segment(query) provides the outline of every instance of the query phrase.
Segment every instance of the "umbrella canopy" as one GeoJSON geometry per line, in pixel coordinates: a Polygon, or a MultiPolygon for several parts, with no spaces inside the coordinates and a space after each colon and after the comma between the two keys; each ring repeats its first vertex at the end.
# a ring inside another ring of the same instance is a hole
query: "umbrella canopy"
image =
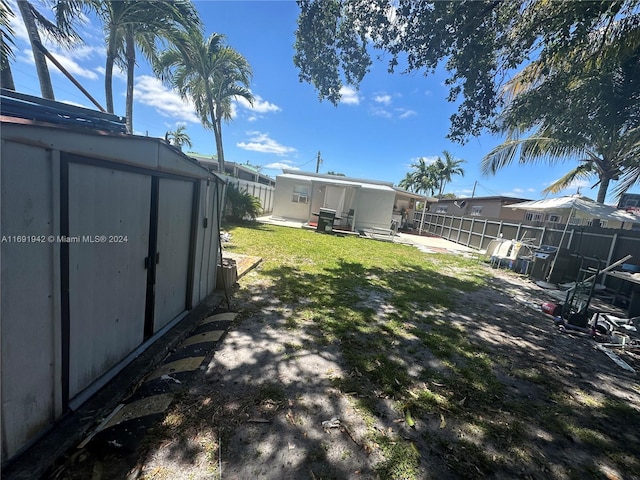
{"type": "MultiPolygon", "coordinates": [[[[522,209],[530,211],[552,213],[561,215],[565,213],[569,213],[567,219],[558,247],[562,247],[570,222],[573,217],[580,218],[608,220],[612,221],[634,223],[640,223],[640,217],[634,215],[612,207],[598,203],[586,197],[578,195],[572,195],[563,197],[518,203],[510,205],[513,209],[522,209]]],[[[547,279],[551,277],[555,267],[558,254],[553,257],[547,279]]]]}
{"type": "Polygon", "coordinates": [[[592,219],[594,218],[621,222],[640,223],[640,217],[616,208],[598,203],[586,197],[578,195],[573,195],[555,198],[518,203],[510,205],[511,208],[531,211],[552,213],[561,215],[569,212],[574,217],[592,219]]]}

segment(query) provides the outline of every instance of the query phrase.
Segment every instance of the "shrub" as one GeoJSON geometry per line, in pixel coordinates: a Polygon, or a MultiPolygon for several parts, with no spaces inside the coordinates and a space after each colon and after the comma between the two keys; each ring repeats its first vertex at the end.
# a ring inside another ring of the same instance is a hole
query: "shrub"
{"type": "Polygon", "coordinates": [[[227,219],[234,221],[253,220],[262,213],[262,206],[259,198],[249,194],[246,191],[242,192],[235,184],[228,184],[226,194],[226,207],[225,211],[227,219]]]}

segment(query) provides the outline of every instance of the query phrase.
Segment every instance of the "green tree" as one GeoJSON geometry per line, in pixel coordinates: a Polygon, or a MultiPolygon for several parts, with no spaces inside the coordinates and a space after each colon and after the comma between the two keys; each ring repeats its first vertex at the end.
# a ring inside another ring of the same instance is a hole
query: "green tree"
{"type": "MultiPolygon", "coordinates": [[[[55,97],[47,62],[46,56],[40,47],[42,45],[40,33],[52,39],[61,45],[66,46],[72,45],[78,38],[77,34],[73,30],[62,27],[51,21],[42,14],[31,2],[24,0],[18,0],[17,5],[28,35],[31,47],[42,97],[53,101],[55,97]]],[[[11,12],[7,5],[3,1],[2,9],[4,17],[5,11],[11,12]]],[[[3,48],[6,48],[5,33],[3,27],[3,48]]],[[[3,62],[8,61],[8,57],[5,57],[3,51],[3,62]]]]}
{"type": "MultiPolygon", "coordinates": [[[[192,2],[163,0],[155,1],[120,0],[86,0],[73,2],[69,5],[77,9],[86,8],[93,10],[102,21],[107,50],[105,70],[105,86],[106,108],[109,113],[114,113],[113,90],[113,71],[115,64],[126,70],[127,78],[125,117],[128,131],[133,132],[133,93],[136,58],[136,48],[140,49],[144,56],[153,62],[157,54],[157,42],[163,40],[171,41],[180,29],[197,27],[201,24],[192,2]]],[[[65,16],[61,13],[59,19],[68,19],[71,15],[65,16]]],[[[73,8],[68,8],[59,12],[70,12],[73,8]]]]}
{"type": "Polygon", "coordinates": [[[13,12],[10,8],[6,0],[0,0],[0,84],[4,88],[15,90],[15,86],[10,65],[10,60],[14,55],[12,50],[14,32],[11,26],[11,20],[14,16],[13,12]]]}
{"type": "Polygon", "coordinates": [[[398,187],[404,189],[408,191],[415,192],[415,179],[412,173],[411,172],[407,172],[402,180],[398,183],[398,187]]]}
{"type": "Polygon", "coordinates": [[[599,31],[607,31],[616,18],[626,26],[612,41],[621,50],[640,37],[639,0],[564,2],[550,2],[546,0],[522,0],[445,1],[410,0],[299,0],[300,12],[296,37],[294,63],[298,67],[300,80],[314,84],[321,99],[328,99],[335,104],[340,99],[340,89],[344,83],[357,86],[367,73],[372,62],[372,54],[386,54],[389,71],[434,73],[438,66],[444,65],[448,72],[449,100],[458,103],[458,111],[451,118],[450,139],[462,141],[486,128],[495,131],[494,119],[503,102],[498,93],[504,81],[518,68],[535,58],[561,58],[569,52],[581,51],[588,46],[590,36],[599,31]]]}
{"type": "Polygon", "coordinates": [[[224,153],[222,137],[222,120],[230,121],[232,117],[231,101],[238,97],[243,97],[253,104],[253,96],[248,88],[252,75],[251,67],[243,56],[232,48],[224,44],[224,35],[214,33],[205,39],[201,31],[195,27],[185,32],[179,32],[174,45],[161,53],[154,66],[157,75],[178,90],[181,96],[192,101],[204,127],[212,129],[215,137],[219,172],[224,174],[224,153]]]}
{"type": "Polygon", "coordinates": [[[442,198],[445,186],[452,180],[452,176],[457,175],[464,176],[464,171],[460,164],[464,164],[466,160],[456,159],[446,149],[443,153],[443,158],[439,156],[432,165],[434,170],[438,185],[438,197],[442,198]]]}
{"type": "Polygon", "coordinates": [[[626,28],[622,22],[614,22],[605,30],[590,37],[591,50],[584,48],[561,57],[539,59],[528,66],[506,85],[505,95],[507,106],[501,118],[503,131],[507,139],[483,158],[482,169],[485,174],[491,174],[518,159],[519,164],[545,162],[551,165],[562,163],[577,163],[576,167],[543,191],[555,193],[566,188],[576,179],[597,178],[597,202],[604,203],[611,181],[620,180],[615,191],[618,197],[637,182],[640,174],[640,62],[640,42],[632,42],[622,51],[615,40],[626,28]]]}
{"type": "Polygon", "coordinates": [[[438,187],[438,172],[432,163],[428,163],[426,158],[420,156],[417,161],[409,166],[414,170],[408,174],[408,176],[401,182],[410,185],[415,193],[428,193],[433,196],[435,191],[438,187]],[[408,182],[409,174],[412,180],[408,182]]]}
{"type": "Polygon", "coordinates": [[[167,131],[165,135],[165,140],[172,145],[182,150],[183,146],[186,145],[191,148],[192,144],[189,135],[185,131],[185,125],[181,125],[174,131],[167,131]]]}

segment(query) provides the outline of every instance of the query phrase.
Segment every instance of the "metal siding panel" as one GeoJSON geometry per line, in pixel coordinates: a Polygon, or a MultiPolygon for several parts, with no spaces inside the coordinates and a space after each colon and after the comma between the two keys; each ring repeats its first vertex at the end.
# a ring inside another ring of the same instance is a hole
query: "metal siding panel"
{"type": "Polygon", "coordinates": [[[158,223],[158,245],[159,261],[157,269],[155,292],[155,312],[154,333],[160,329],[170,321],[185,310],[187,290],[193,197],[194,182],[168,179],[160,179],[159,188],[158,223]]]}
{"type": "Polygon", "coordinates": [[[44,427],[54,420],[55,362],[54,333],[53,296],[53,244],[45,239],[53,233],[52,196],[52,171],[48,152],[43,149],[3,142],[1,168],[1,230],[3,236],[22,235],[45,236],[44,243],[17,243],[12,240],[1,244],[2,266],[1,273],[2,293],[0,307],[1,328],[2,400],[2,461],[7,460],[44,427]]]}
{"type": "Polygon", "coordinates": [[[70,398],[78,393],[107,371],[143,341],[146,281],[147,275],[143,265],[148,248],[151,176],[78,164],[70,164],[69,169],[69,236],[126,235],[126,242],[114,243],[96,243],[82,242],[69,244],[70,354],[70,398]]]}

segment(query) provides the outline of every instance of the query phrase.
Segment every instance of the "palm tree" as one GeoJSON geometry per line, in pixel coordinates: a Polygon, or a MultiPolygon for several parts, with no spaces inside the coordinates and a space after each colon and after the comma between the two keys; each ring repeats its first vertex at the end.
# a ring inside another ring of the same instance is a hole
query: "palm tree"
{"type": "Polygon", "coordinates": [[[0,0],[0,84],[4,88],[15,90],[15,86],[9,61],[13,56],[12,45],[14,45],[13,38],[14,33],[11,27],[11,19],[14,15],[6,0],[0,0]]]}
{"type": "Polygon", "coordinates": [[[172,145],[182,150],[182,147],[185,145],[192,148],[192,144],[189,135],[185,131],[185,125],[181,125],[174,131],[167,131],[165,135],[165,140],[172,145]]]}
{"type": "Polygon", "coordinates": [[[446,149],[443,153],[444,159],[439,156],[433,164],[436,171],[439,192],[437,197],[441,198],[446,184],[451,181],[453,175],[459,175],[464,176],[464,170],[460,165],[465,162],[465,160],[459,159],[455,159],[446,149]]]}
{"type": "Polygon", "coordinates": [[[125,69],[127,74],[126,107],[125,113],[128,132],[132,132],[134,74],[136,59],[136,46],[152,63],[157,53],[156,42],[163,39],[170,41],[175,33],[182,28],[201,25],[196,11],[191,2],[179,1],[92,0],[82,2],[75,2],[77,6],[92,9],[103,22],[107,48],[105,72],[105,86],[106,108],[109,113],[114,113],[113,90],[113,66],[118,65],[125,69]]]}
{"type": "Polygon", "coordinates": [[[398,187],[402,188],[409,191],[415,192],[415,180],[413,175],[411,172],[407,172],[404,178],[398,183],[398,187]]]}
{"type": "Polygon", "coordinates": [[[507,84],[504,94],[508,105],[502,115],[502,129],[507,139],[484,157],[481,167],[486,175],[512,163],[518,155],[520,164],[543,162],[553,165],[566,162],[578,162],[577,166],[543,191],[554,193],[568,187],[576,179],[598,178],[597,202],[604,203],[611,180],[621,180],[615,190],[618,197],[636,183],[640,177],[640,90],[640,39],[631,35],[623,48],[615,40],[626,28],[622,22],[615,22],[607,29],[592,35],[590,48],[572,52],[560,58],[542,58],[531,64],[507,84]]]}
{"type": "Polygon", "coordinates": [[[192,28],[185,32],[179,32],[174,45],[160,54],[154,66],[157,75],[178,90],[182,98],[188,98],[192,101],[204,127],[214,130],[217,153],[219,173],[224,174],[224,152],[222,138],[222,120],[229,121],[232,117],[231,101],[238,97],[243,97],[253,104],[253,96],[248,88],[252,74],[251,69],[245,58],[232,48],[224,44],[224,36],[214,33],[205,39],[200,29],[192,28]]]}
{"type": "MultiPolygon", "coordinates": [[[[417,162],[411,165],[411,168],[415,170],[409,174],[412,178],[412,186],[416,194],[423,192],[423,193],[433,195],[435,190],[438,186],[437,172],[433,164],[429,164],[424,157],[419,157],[417,162]]],[[[404,180],[408,180],[406,176],[404,180]]]]}
{"type": "MultiPolygon", "coordinates": [[[[35,8],[31,2],[24,0],[18,0],[17,3],[20,13],[29,37],[42,96],[47,99],[54,100],[55,97],[45,54],[41,48],[41,42],[40,31],[62,45],[66,46],[70,45],[79,38],[73,29],[68,29],[55,24],[50,21],[35,8]]],[[[3,5],[2,10],[9,8],[3,5]]],[[[6,45],[3,38],[3,44],[6,45]]],[[[6,60],[3,55],[3,61],[6,60]]]]}

